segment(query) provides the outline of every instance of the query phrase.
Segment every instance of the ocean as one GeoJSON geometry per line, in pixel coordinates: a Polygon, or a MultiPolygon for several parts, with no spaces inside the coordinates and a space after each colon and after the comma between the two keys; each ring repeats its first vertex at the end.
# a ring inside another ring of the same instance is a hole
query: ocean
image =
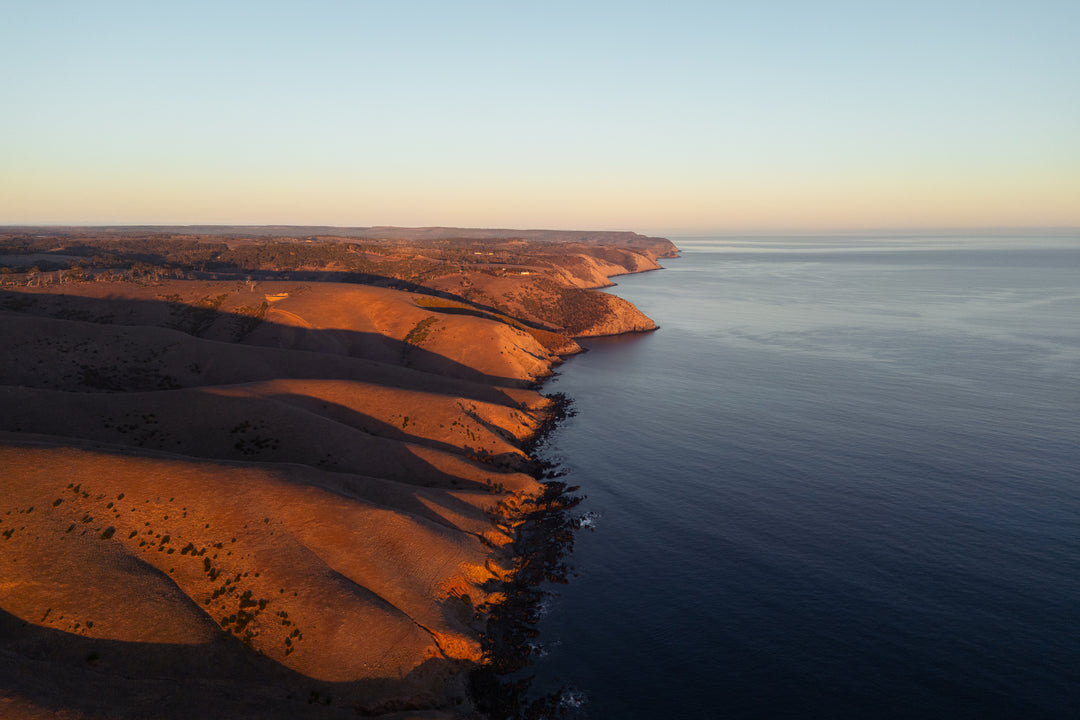
{"type": "Polygon", "coordinates": [[[545,389],[572,397],[576,414],[557,429],[543,451],[584,494],[569,584],[551,586],[537,641],[534,692],[563,687],[569,716],[599,719],[668,718],[1080,718],[1080,233],[1071,235],[924,235],[674,238],[683,256],[663,262],[665,270],[616,278],[615,293],[631,301],[661,326],[653,333],[587,341],[588,352],[568,359],[545,389]]]}

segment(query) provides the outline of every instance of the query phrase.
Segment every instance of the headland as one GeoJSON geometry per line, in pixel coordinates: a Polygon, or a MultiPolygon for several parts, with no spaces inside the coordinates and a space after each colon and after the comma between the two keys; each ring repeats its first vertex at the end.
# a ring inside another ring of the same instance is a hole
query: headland
{"type": "Polygon", "coordinates": [[[653,322],[615,294],[596,292],[618,274],[650,270],[677,251],[669,241],[630,233],[388,228],[206,227],[0,228],[0,403],[0,628],[0,716],[14,718],[370,717],[405,718],[480,717],[469,673],[492,665],[489,622],[507,613],[508,589],[524,582],[527,526],[559,504],[528,449],[559,408],[538,389],[564,355],[580,351],[576,338],[652,330],[653,322]]]}

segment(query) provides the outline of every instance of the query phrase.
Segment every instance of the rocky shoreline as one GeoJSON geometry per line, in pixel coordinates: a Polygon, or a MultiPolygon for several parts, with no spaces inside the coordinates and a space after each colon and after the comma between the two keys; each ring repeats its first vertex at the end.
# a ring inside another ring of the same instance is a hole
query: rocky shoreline
{"type": "Polygon", "coordinates": [[[567,399],[537,392],[563,354],[580,350],[572,338],[656,327],[629,303],[595,290],[616,273],[654,269],[671,244],[635,235],[627,247],[587,241],[433,240],[411,247],[296,238],[272,244],[233,238],[225,242],[115,234],[97,239],[83,231],[39,241],[0,235],[0,262],[37,250],[68,268],[8,266],[0,292],[0,323],[13,341],[0,350],[0,398],[8,410],[0,419],[0,574],[0,623],[10,641],[0,655],[0,710],[13,719],[60,712],[72,718],[305,717],[533,717],[551,708],[551,698],[530,701],[508,673],[526,664],[540,581],[566,577],[563,559],[573,543],[575,495],[535,458],[537,444],[568,410],[567,399]]]}
{"type": "MultiPolygon", "coordinates": [[[[580,528],[580,521],[570,513],[584,498],[574,494],[577,490],[554,478],[560,474],[556,465],[540,462],[536,476],[544,483],[544,492],[531,503],[515,538],[515,573],[504,585],[505,601],[493,607],[488,616],[483,639],[485,662],[470,672],[470,691],[477,708],[487,718],[533,718],[550,717],[558,711],[561,695],[558,691],[536,698],[530,696],[530,680],[514,679],[515,674],[530,664],[540,615],[541,604],[547,595],[540,587],[545,583],[567,583],[569,572],[565,559],[573,550],[575,532],[580,528]]],[[[573,414],[572,401],[564,395],[556,393],[550,418],[530,442],[530,456],[539,450],[547,436],[566,418],[573,414]]]]}

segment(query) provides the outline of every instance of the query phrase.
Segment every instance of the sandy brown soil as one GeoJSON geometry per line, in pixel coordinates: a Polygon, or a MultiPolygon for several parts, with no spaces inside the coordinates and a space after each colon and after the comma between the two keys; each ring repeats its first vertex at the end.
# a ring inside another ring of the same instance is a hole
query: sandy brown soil
{"type": "MultiPolygon", "coordinates": [[[[335,282],[168,280],[150,283],[90,282],[3,289],[0,301],[0,614],[0,718],[357,717],[430,718],[474,716],[464,673],[484,660],[479,640],[488,607],[502,599],[502,582],[514,573],[513,531],[541,487],[523,447],[546,419],[551,403],[532,388],[559,360],[553,349],[565,340],[491,309],[429,301],[414,292],[335,282]]],[[[649,269],[644,261],[621,265],[585,259],[543,276],[582,286],[597,286],[618,271],[649,269]]],[[[484,273],[485,292],[495,293],[504,279],[484,273]]],[[[630,313],[629,330],[650,327],[630,313]]]]}

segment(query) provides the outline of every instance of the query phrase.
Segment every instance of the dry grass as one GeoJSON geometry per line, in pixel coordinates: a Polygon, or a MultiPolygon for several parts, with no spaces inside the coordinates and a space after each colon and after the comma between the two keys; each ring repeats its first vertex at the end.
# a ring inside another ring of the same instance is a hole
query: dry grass
{"type": "MultiPolygon", "coordinates": [[[[18,313],[0,312],[0,323],[15,341],[0,350],[0,397],[7,411],[0,418],[0,606],[13,640],[0,656],[0,678],[26,708],[42,707],[52,693],[18,670],[32,663],[66,699],[66,713],[92,715],[98,684],[85,673],[129,689],[131,678],[146,677],[156,693],[179,679],[223,684],[188,697],[185,703],[220,702],[224,686],[254,682],[253,698],[319,695],[311,707],[382,708],[404,707],[455,708],[463,701],[459,672],[479,661],[479,618],[511,561],[501,521],[508,497],[538,492],[519,444],[539,425],[548,401],[521,386],[549,371],[549,357],[529,336],[497,321],[471,316],[439,316],[423,340],[408,332],[430,315],[403,292],[352,286],[294,287],[252,327],[254,303],[244,288],[174,282],[162,287],[85,285],[67,297],[34,292],[18,313]],[[212,675],[190,659],[193,652],[219,663],[212,675]],[[234,316],[250,324],[238,335],[234,316]]],[[[108,709],[119,717],[138,717],[139,700],[128,695],[108,709]]],[[[274,716],[269,702],[258,716],[274,716]]]]}
{"type": "MultiPolygon", "coordinates": [[[[484,268],[457,275],[424,270],[432,291],[470,299],[470,303],[380,287],[329,282],[160,280],[82,283],[0,289],[0,405],[0,633],[0,716],[20,718],[356,717],[392,713],[397,720],[456,716],[469,710],[461,673],[478,663],[485,608],[502,597],[500,582],[512,574],[512,527],[540,486],[521,447],[544,421],[551,403],[530,388],[566,353],[581,349],[545,314],[556,307],[565,290],[543,295],[544,288],[599,285],[619,266],[596,256],[543,261],[541,275],[484,268]]],[[[603,300],[633,330],[644,316],[603,300]]]]}

